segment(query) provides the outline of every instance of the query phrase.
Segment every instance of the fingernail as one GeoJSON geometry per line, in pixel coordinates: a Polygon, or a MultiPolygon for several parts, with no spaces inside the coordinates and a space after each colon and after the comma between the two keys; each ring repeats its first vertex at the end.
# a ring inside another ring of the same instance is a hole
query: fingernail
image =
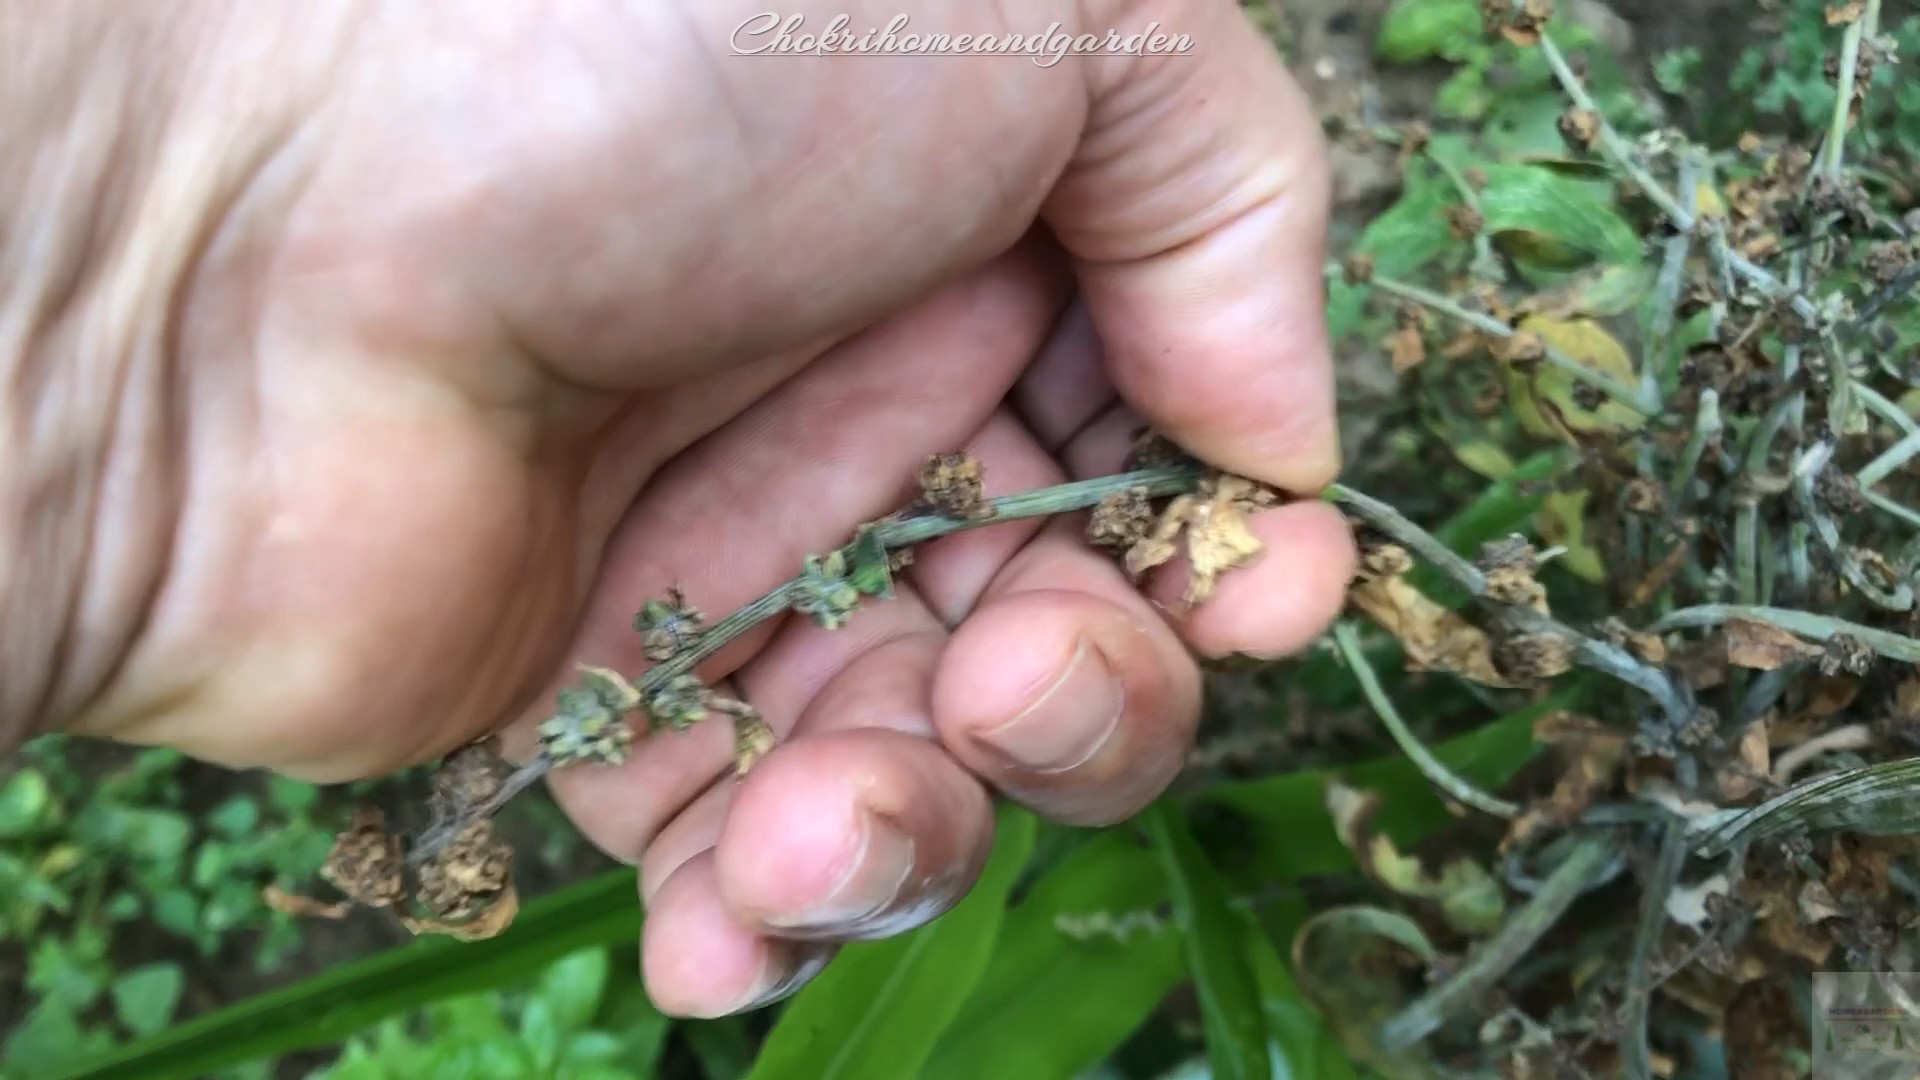
{"type": "Polygon", "coordinates": [[[1097,647],[1082,638],[1063,674],[1022,712],[1010,720],[979,735],[980,740],[1024,770],[1046,774],[1065,772],[1088,762],[1107,744],[1117,729],[1125,703],[1125,691],[1097,647]]]}
{"type": "Polygon", "coordinates": [[[766,925],[790,936],[846,937],[873,920],[886,916],[899,900],[914,869],[915,850],[912,838],[869,811],[862,815],[862,834],[848,868],[823,901],[803,911],[765,918],[766,925]]]}
{"type": "Polygon", "coordinates": [[[831,947],[803,948],[798,957],[782,957],[778,949],[769,955],[766,969],[751,991],[739,1003],[717,1014],[722,1016],[739,1014],[775,1004],[793,995],[814,979],[824,968],[835,952],[831,947]]]}

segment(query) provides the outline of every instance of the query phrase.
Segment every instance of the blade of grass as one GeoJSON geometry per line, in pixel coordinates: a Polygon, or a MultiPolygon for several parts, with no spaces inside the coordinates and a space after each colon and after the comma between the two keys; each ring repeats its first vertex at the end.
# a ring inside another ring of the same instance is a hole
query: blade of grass
{"type": "Polygon", "coordinates": [[[921,1080],[974,1080],[978,1077],[1019,1077],[1023,1080],[1072,1080],[1091,1070],[1133,1034],[1184,974],[1179,934],[1151,916],[1168,898],[1168,882],[1153,854],[1138,844],[1130,829],[1111,829],[1084,844],[1036,882],[1029,894],[1008,913],[988,969],[921,1075],[921,1080]],[[1143,914],[1158,925],[1112,934],[1071,934],[1062,925],[1067,920],[1128,920],[1143,914]]]}
{"type": "Polygon", "coordinates": [[[1149,809],[1142,819],[1168,877],[1175,914],[1184,937],[1187,966],[1199,998],[1208,1057],[1213,1080],[1272,1080],[1268,1038],[1259,987],[1241,939],[1242,921],[1230,908],[1226,888],[1190,832],[1179,810],[1164,801],[1149,809]]]}
{"type": "Polygon", "coordinates": [[[920,930],[886,941],[862,943],[844,948],[831,968],[791,1002],[766,1040],[749,1080],[889,1080],[916,1075],[984,972],[1003,920],[1008,893],[1031,855],[1037,820],[1025,810],[1002,808],[992,858],[971,894],[950,912],[920,930]]]}
{"type": "Polygon", "coordinates": [[[534,977],[559,958],[586,946],[636,940],[641,921],[633,870],[616,870],[530,903],[507,932],[489,941],[465,943],[442,937],[425,938],[237,1004],[125,1046],[63,1074],[63,1080],[168,1080],[208,1076],[234,1065],[336,1043],[386,1017],[444,999],[534,977]]]}

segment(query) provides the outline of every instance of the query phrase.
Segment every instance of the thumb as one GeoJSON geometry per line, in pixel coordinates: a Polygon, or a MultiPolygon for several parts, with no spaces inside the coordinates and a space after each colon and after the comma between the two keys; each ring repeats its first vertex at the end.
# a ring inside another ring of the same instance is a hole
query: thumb
{"type": "Polygon", "coordinates": [[[1104,346],[1111,377],[1122,396],[1168,437],[1213,464],[1301,494],[1313,494],[1333,479],[1339,468],[1331,358],[1326,335],[1322,266],[1330,187],[1321,135],[1302,92],[1285,70],[1271,45],[1229,0],[1169,0],[1118,4],[1125,33],[1158,21],[1157,31],[1190,37],[1190,52],[1103,57],[1090,66],[1094,97],[1083,141],[1043,211],[1047,222],[1076,261],[1081,289],[1104,346]]]}

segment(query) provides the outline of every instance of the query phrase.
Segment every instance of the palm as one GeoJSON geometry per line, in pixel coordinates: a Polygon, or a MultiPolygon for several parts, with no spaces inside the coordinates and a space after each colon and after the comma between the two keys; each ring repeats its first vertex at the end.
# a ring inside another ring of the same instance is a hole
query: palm
{"type": "MultiPolygon", "coordinates": [[[[1207,68],[1116,76],[1001,60],[750,60],[714,55],[744,11],[642,4],[589,17],[497,4],[481,28],[425,26],[411,5],[357,35],[344,91],[258,185],[253,239],[212,260],[195,295],[186,360],[217,371],[237,330],[254,342],[242,401],[211,380],[206,429],[225,441],[196,453],[179,618],[159,620],[133,672],[192,680],[192,703],[96,725],[222,761],[334,780],[424,759],[503,725],[517,745],[573,662],[642,670],[631,612],[675,584],[707,612],[726,612],[795,573],[801,558],[901,503],[924,455],[965,447],[984,461],[990,492],[1025,489],[1116,468],[1136,423],[1123,397],[1208,458],[1277,483],[1311,489],[1333,470],[1329,381],[1319,336],[1318,243],[1324,186],[1298,96],[1226,3],[1183,19],[1217,51],[1207,68]],[[414,76],[424,43],[437,77],[414,76]]],[[[1332,512],[1310,503],[1272,511],[1255,524],[1276,554],[1178,627],[1064,524],[1011,523],[943,540],[920,551],[898,596],[832,634],[806,623],[777,624],[728,647],[704,671],[760,708],[784,743],[743,785],[730,780],[728,733],[716,727],[647,741],[626,765],[560,773],[556,793],[590,837],[643,867],[649,985],[668,1008],[711,1013],[765,998],[843,939],[896,932],[944,909],[971,883],[991,834],[985,782],[1065,821],[1114,821],[1153,796],[1177,768],[1197,713],[1198,675],[1188,651],[1288,651],[1314,635],[1337,606],[1350,543],[1332,512]]]]}

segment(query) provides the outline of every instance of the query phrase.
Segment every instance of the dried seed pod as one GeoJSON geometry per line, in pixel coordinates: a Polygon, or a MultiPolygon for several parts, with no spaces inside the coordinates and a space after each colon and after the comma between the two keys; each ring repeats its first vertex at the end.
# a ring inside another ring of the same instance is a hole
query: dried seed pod
{"type": "Polygon", "coordinates": [[[1890,240],[1873,245],[1868,251],[1863,261],[1864,268],[1879,284],[1886,285],[1899,278],[1914,261],[1913,247],[1905,240],[1890,240]]]}
{"type": "Polygon", "coordinates": [[[1361,537],[1359,566],[1362,577],[1377,579],[1397,577],[1410,571],[1414,564],[1411,554],[1402,546],[1375,536],[1361,537]]]}
{"type": "Polygon", "coordinates": [[[1690,748],[1710,745],[1717,741],[1720,719],[1714,710],[1704,707],[1696,707],[1675,732],[1675,739],[1679,745],[1690,748]]]}
{"type": "Polygon", "coordinates": [[[1601,128],[1601,118],[1595,110],[1572,107],[1561,114],[1556,125],[1559,133],[1570,149],[1577,151],[1587,151],[1592,149],[1598,139],[1601,128]]]}
{"type": "Polygon", "coordinates": [[[1532,365],[1544,360],[1546,353],[1546,343],[1538,333],[1526,329],[1501,339],[1495,345],[1494,354],[1497,360],[1516,366],[1532,365]]]}
{"type": "Polygon", "coordinates": [[[944,516],[973,520],[991,517],[994,511],[985,503],[982,465],[976,458],[964,453],[933,454],[926,459],[918,475],[922,502],[944,516]]]}
{"type": "Polygon", "coordinates": [[[643,655],[656,662],[666,662],[694,648],[698,643],[704,625],[704,615],[699,609],[688,604],[684,595],[676,585],[668,588],[666,600],[648,599],[634,618],[634,629],[643,636],[643,655]]]}
{"type": "Polygon", "coordinates": [[[1486,597],[1496,603],[1545,610],[1545,590],[1534,577],[1538,569],[1537,552],[1524,537],[1514,535],[1504,539],[1488,542],[1482,546],[1477,562],[1486,577],[1486,597]]]}
{"type": "Polygon", "coordinates": [[[1843,470],[1830,466],[1822,471],[1815,480],[1813,493],[1819,505],[1830,513],[1844,516],[1863,511],[1867,505],[1862,488],[1857,478],[1843,470]]]}
{"type": "Polygon", "coordinates": [[[618,763],[626,759],[635,735],[625,716],[640,704],[640,692],[615,672],[605,669],[581,666],[581,684],[560,692],[555,715],[542,722],[537,730],[543,753],[556,765],[578,762],[618,763]]]}
{"type": "Polygon", "coordinates": [[[323,879],[358,904],[375,908],[387,907],[399,900],[404,893],[404,860],[400,838],[386,831],[383,814],[377,808],[363,807],[356,811],[348,827],[337,835],[332,849],[319,871],[323,879]]]}
{"type": "Polygon", "coordinates": [[[1479,209],[1464,203],[1451,206],[1446,213],[1451,232],[1459,239],[1470,240],[1481,232],[1485,226],[1485,220],[1479,209]]]}
{"type": "Polygon", "coordinates": [[[415,899],[437,918],[454,921],[469,919],[486,909],[510,887],[513,853],[511,846],[498,835],[490,819],[480,818],[465,825],[449,844],[420,866],[415,899]]]}
{"type": "Polygon", "coordinates": [[[1137,543],[1151,532],[1156,517],[1146,487],[1133,487],[1107,495],[1093,509],[1087,529],[1087,539],[1097,546],[1124,551],[1137,543]]]}
{"type": "Polygon", "coordinates": [[[1830,638],[1825,644],[1825,650],[1819,661],[1819,669],[1823,675],[1832,676],[1843,672],[1857,676],[1867,674],[1874,662],[1875,655],[1871,648],[1853,636],[1841,634],[1830,638]]]}
{"type": "Polygon", "coordinates": [[[1197,460],[1170,440],[1149,428],[1142,428],[1135,432],[1133,444],[1123,466],[1124,471],[1133,471],[1157,468],[1197,465],[1197,460]]]}
{"type": "Polygon", "coordinates": [[[744,776],[776,746],[776,736],[770,725],[754,710],[733,715],[734,753],[736,775],[744,776]]]}
{"type": "Polygon", "coordinates": [[[1664,512],[1667,502],[1665,489],[1655,480],[1645,477],[1636,477],[1622,487],[1622,507],[1628,513],[1638,516],[1656,516],[1664,512]]]}
{"type": "Polygon", "coordinates": [[[1543,631],[1514,633],[1501,636],[1494,641],[1491,656],[1494,667],[1502,675],[1518,684],[1535,685],[1563,674],[1572,668],[1573,644],[1557,633],[1543,631]]]}
{"type": "Polygon", "coordinates": [[[436,812],[455,813],[462,809],[481,805],[499,791],[513,767],[499,756],[486,743],[476,743],[460,749],[443,761],[432,777],[433,801],[436,812]]]}
{"type": "Polygon", "coordinates": [[[645,698],[644,707],[656,728],[682,731],[707,718],[712,697],[711,692],[697,676],[687,673],[675,677],[649,691],[645,698]]]}
{"type": "Polygon", "coordinates": [[[813,616],[817,623],[827,629],[837,629],[845,624],[859,605],[861,594],[849,578],[844,554],[837,550],[824,559],[809,555],[804,564],[803,574],[797,581],[798,595],[792,604],[796,611],[813,616]]]}

